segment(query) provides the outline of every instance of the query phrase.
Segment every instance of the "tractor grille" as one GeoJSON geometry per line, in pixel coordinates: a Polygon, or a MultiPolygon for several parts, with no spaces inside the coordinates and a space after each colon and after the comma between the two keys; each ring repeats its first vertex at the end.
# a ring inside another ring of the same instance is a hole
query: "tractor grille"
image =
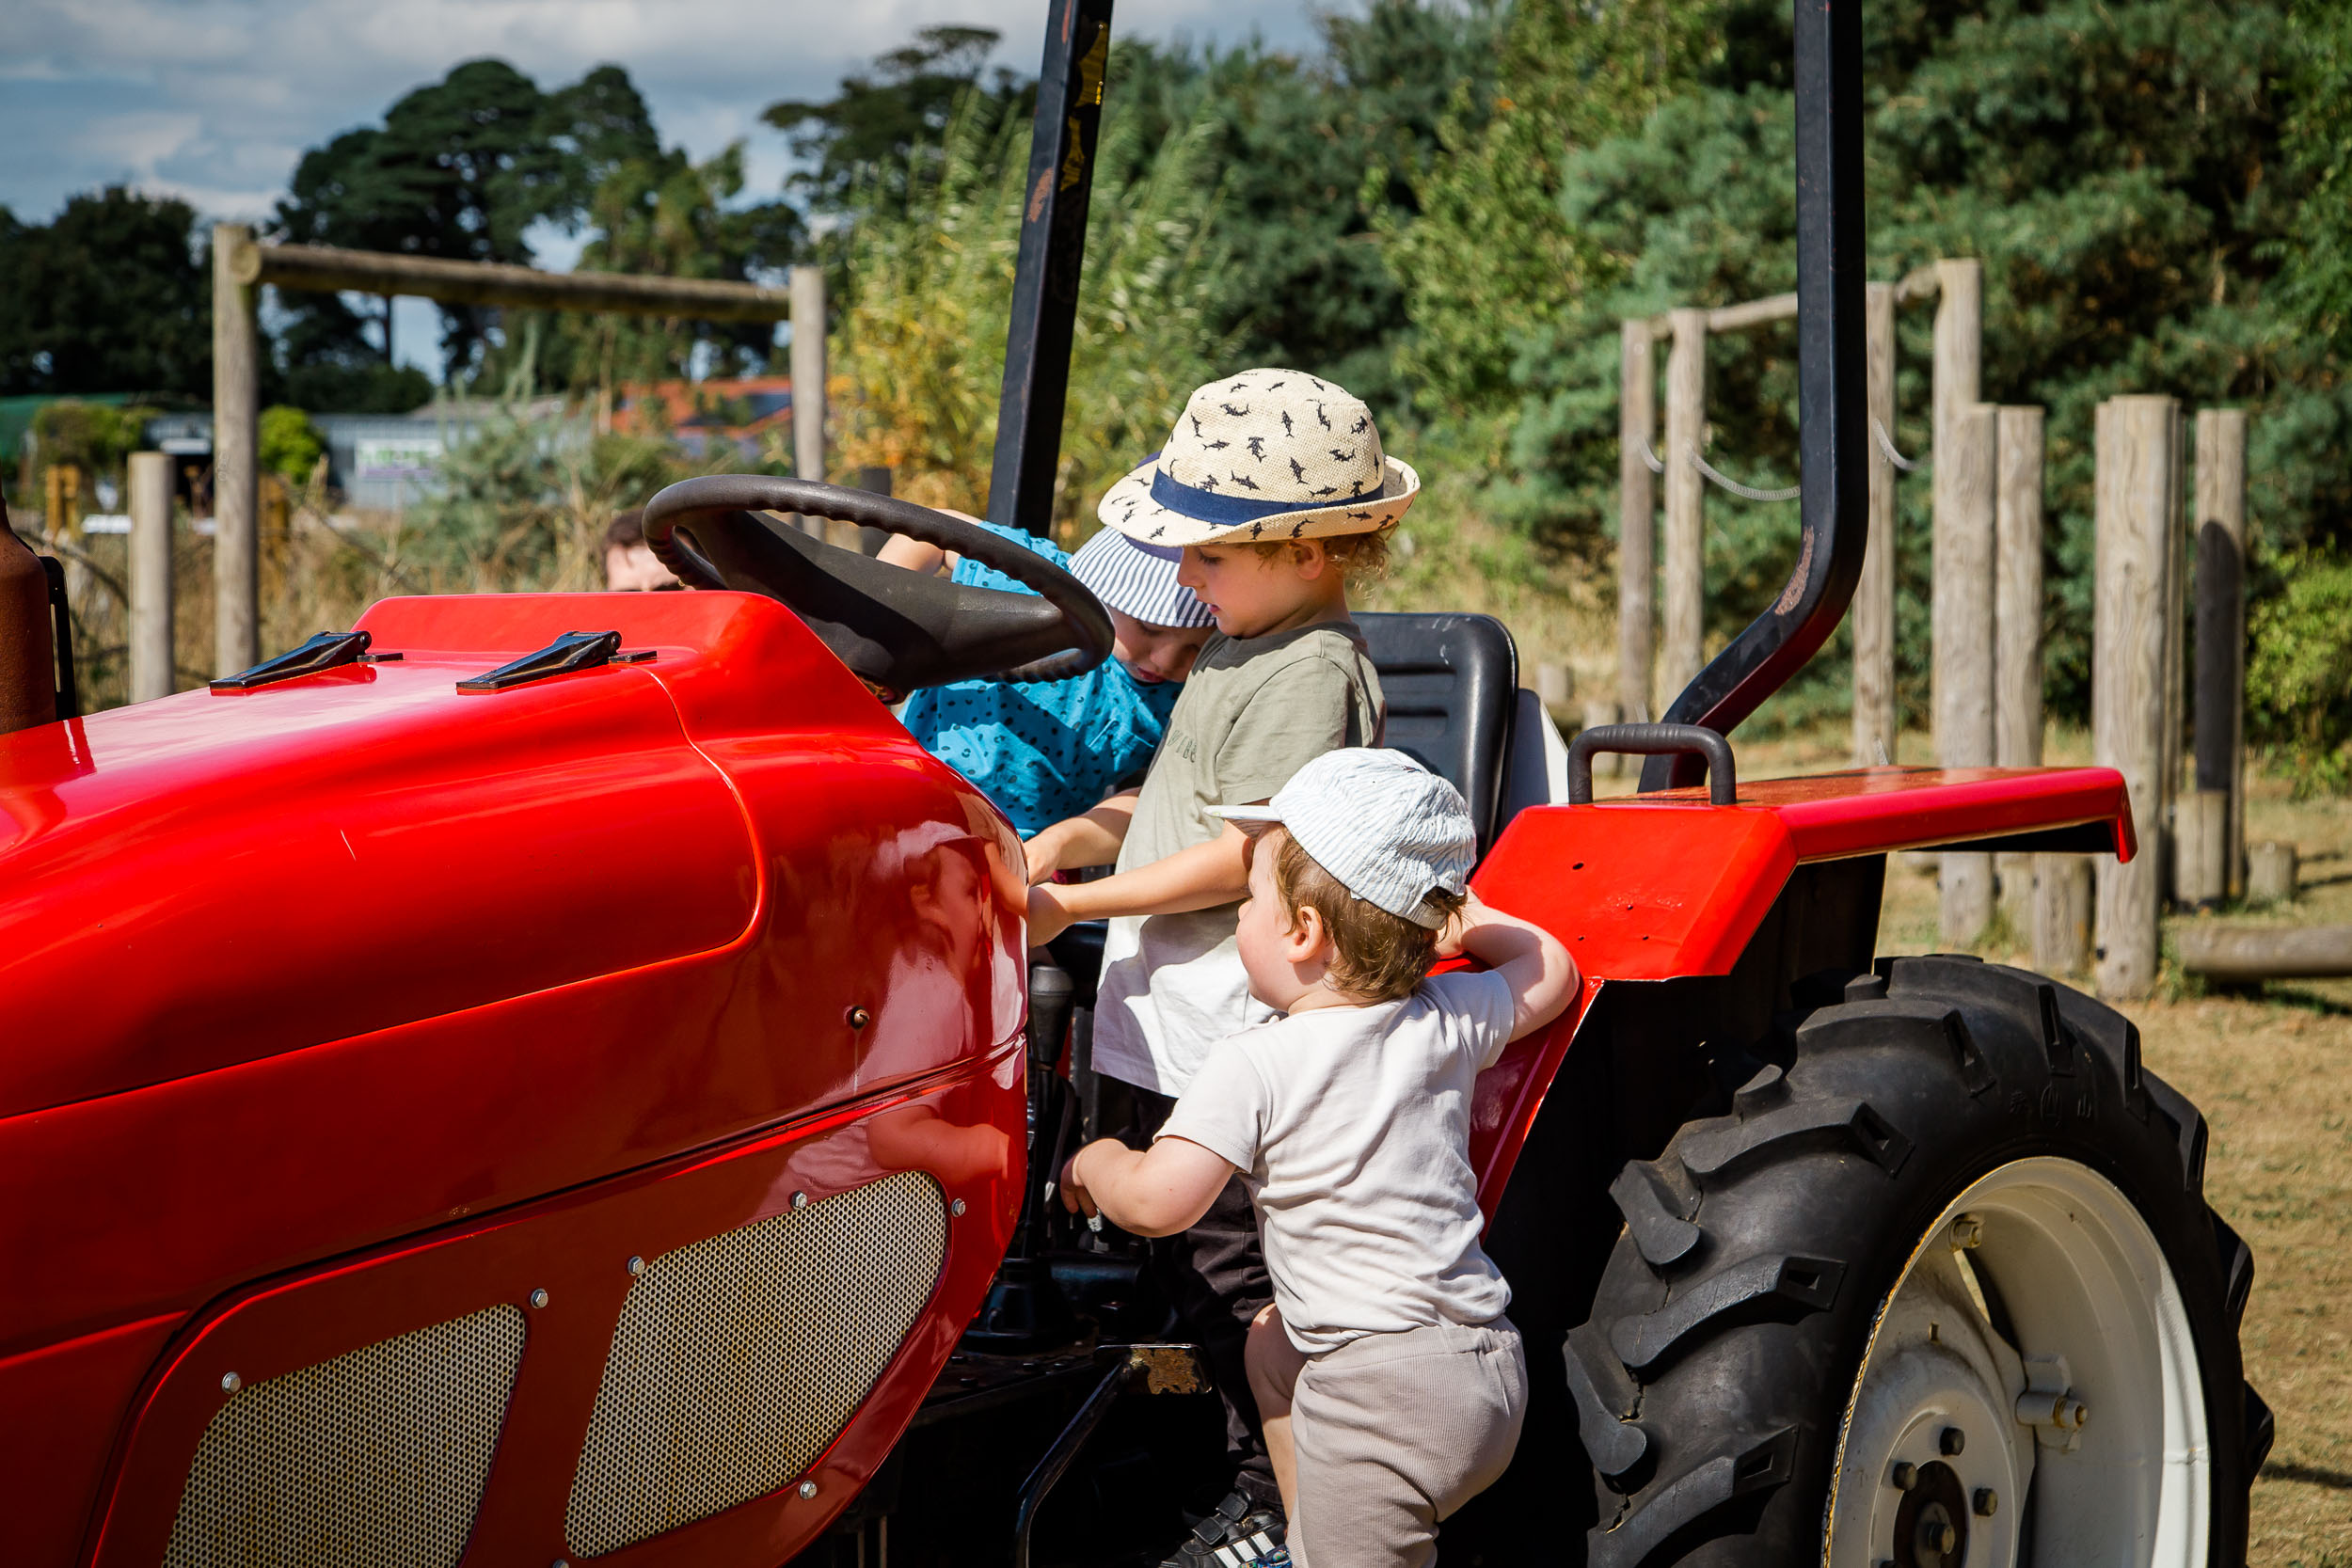
{"type": "Polygon", "coordinates": [[[606,1554],[777,1490],[798,1477],[832,1442],[874,1386],[933,1291],[944,1260],[946,1220],[943,1194],[930,1175],[908,1171],[653,1259],[629,1290],[600,1385],[567,1508],[564,1532],[571,1550],[580,1558],[606,1554]]]}
{"type": "Polygon", "coordinates": [[[167,1568],[453,1568],[462,1556],[485,1487],[526,1338],[522,1314],[513,1306],[499,1306],[383,1341],[246,1388],[232,1396],[208,1425],[192,1465],[164,1560],[167,1568]]]}

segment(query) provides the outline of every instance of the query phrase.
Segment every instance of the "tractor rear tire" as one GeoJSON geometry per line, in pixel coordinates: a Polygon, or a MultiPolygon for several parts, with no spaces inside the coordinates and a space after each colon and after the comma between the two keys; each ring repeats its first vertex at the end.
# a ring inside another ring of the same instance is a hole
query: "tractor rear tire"
{"type": "Polygon", "coordinates": [[[1828,1568],[2008,1568],[2011,1565],[2153,1562],[2154,1568],[2238,1568],[2245,1559],[2248,1491],[2272,1437],[2270,1414],[2243,1380],[2237,1331],[2252,1278],[2249,1250],[2203,1200],[2204,1123],[2195,1107],[2140,1064],[2137,1029],[2115,1010],[2040,976],[1961,956],[1882,959],[1875,974],[1813,984],[1825,1004],[1784,1020],[1738,1069],[1731,1114],[1685,1123],[1658,1160],[1629,1163],[1611,1188],[1625,1220],[1586,1323],[1566,1337],[1567,1376],[1601,1503],[1588,1550],[1594,1568],[1823,1564],[1828,1568]]]}

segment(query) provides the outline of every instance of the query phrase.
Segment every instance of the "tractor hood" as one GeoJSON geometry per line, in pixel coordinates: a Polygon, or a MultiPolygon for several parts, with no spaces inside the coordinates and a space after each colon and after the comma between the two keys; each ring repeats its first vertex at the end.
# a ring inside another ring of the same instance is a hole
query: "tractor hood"
{"type": "Polygon", "coordinates": [[[757,854],[737,794],[698,741],[744,730],[868,728],[890,720],[792,616],[773,602],[736,594],[618,594],[389,600],[361,619],[384,662],[351,664],[246,690],[198,690],[0,738],[0,1117],[90,1099],[722,946],[747,931],[758,904],[757,854]],[[613,630],[651,660],[567,673],[501,690],[461,692],[458,684],[575,630],[613,630]]]}

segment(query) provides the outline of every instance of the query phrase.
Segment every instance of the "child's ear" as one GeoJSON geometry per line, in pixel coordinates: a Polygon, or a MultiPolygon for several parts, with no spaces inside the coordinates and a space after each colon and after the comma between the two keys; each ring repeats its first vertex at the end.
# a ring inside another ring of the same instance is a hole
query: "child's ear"
{"type": "Polygon", "coordinates": [[[1329,565],[1329,558],[1320,540],[1303,539],[1288,542],[1292,566],[1302,580],[1312,581],[1319,578],[1329,565]]]}
{"type": "Polygon", "coordinates": [[[1295,965],[1302,965],[1314,961],[1318,956],[1325,955],[1330,942],[1329,934],[1319,911],[1312,906],[1303,904],[1293,911],[1291,924],[1284,940],[1290,948],[1289,958],[1295,965]]]}

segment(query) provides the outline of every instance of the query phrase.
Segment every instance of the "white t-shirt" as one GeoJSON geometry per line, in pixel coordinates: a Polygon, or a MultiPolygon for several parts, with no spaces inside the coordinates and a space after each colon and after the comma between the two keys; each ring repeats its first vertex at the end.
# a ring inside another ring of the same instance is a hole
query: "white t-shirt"
{"type": "Polygon", "coordinates": [[[1310,1009],[1247,1029],[1214,1047],[1158,1135],[1184,1137],[1232,1162],[1244,1176],[1257,1207],[1274,1294],[1294,1344],[1312,1355],[1363,1336],[1449,1323],[1480,1325],[1504,1313],[1510,1289],[1479,1243],[1483,1222],[1467,1151],[1474,1077],[1500,1055],[1509,1037],[1515,1008],[1507,983],[1490,972],[1433,975],[1406,999],[1374,1006],[1310,1009]]]}

